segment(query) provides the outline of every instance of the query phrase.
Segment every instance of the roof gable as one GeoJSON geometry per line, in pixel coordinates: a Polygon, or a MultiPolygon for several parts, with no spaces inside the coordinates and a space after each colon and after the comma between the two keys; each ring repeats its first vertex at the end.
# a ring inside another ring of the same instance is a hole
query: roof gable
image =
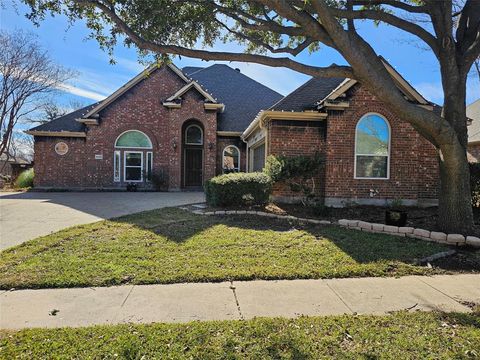
{"type": "Polygon", "coordinates": [[[212,95],[220,103],[225,104],[225,112],[218,114],[218,131],[235,131],[240,132],[244,131],[260,110],[268,109],[273,104],[281,99],[282,95],[262,84],[234,69],[225,64],[215,64],[213,65],[190,73],[191,78],[201,84],[203,89],[212,95]]]}
{"type": "MultiPolygon", "coordinates": [[[[143,80],[150,74],[156,71],[160,68],[165,65],[153,64],[145,70],[140,73],[117,90],[100,103],[85,114],[81,119],[87,119],[90,117],[94,116],[113,102],[130,89],[143,80]]],[[[168,67],[185,82],[189,82],[189,80],[180,69],[173,64],[169,63],[166,66],[168,67]]]]}

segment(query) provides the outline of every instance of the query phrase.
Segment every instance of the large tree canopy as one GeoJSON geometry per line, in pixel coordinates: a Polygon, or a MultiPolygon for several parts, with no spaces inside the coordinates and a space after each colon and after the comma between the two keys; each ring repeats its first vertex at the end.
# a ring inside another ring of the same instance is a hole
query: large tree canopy
{"type": "Polygon", "coordinates": [[[144,52],[152,52],[161,56],[169,54],[212,60],[226,60],[252,62],[277,67],[286,67],[308,75],[327,77],[352,77],[360,82],[385,103],[401,118],[410,123],[439,150],[441,180],[439,225],[444,229],[466,233],[473,224],[470,196],[468,164],[466,158],[467,134],[465,98],[467,76],[480,52],[480,0],[251,0],[24,0],[31,8],[30,20],[40,22],[49,12],[65,14],[72,21],[83,19],[103,48],[111,50],[120,38],[128,45],[134,45],[144,52]],[[361,20],[387,24],[414,36],[438,58],[445,98],[442,115],[407,101],[394,83],[370,43],[356,31],[355,23],[361,20]],[[323,45],[331,47],[341,54],[349,66],[332,65],[324,67],[299,62],[295,57],[302,51],[319,51],[323,45]],[[210,50],[217,40],[242,43],[245,47],[245,52],[222,52],[210,50]]]}

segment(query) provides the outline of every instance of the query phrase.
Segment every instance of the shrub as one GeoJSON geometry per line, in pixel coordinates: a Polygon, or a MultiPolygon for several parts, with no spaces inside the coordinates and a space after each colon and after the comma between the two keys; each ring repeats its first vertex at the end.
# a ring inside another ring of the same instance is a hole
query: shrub
{"type": "Polygon", "coordinates": [[[152,173],[151,176],[151,181],[156,191],[167,191],[168,189],[169,180],[168,173],[164,170],[166,169],[158,169],[158,170],[152,173]]]}
{"type": "Polygon", "coordinates": [[[316,194],[316,188],[315,179],[324,165],[324,156],[318,152],[313,155],[283,156],[278,156],[270,155],[267,159],[264,171],[271,178],[273,182],[284,182],[289,186],[291,191],[297,193],[301,194],[301,200],[304,205],[310,205],[315,198],[316,194]]]}
{"type": "Polygon", "coordinates": [[[472,205],[474,207],[480,207],[480,163],[471,163],[470,166],[470,183],[471,187],[472,205]]]}
{"type": "Polygon", "coordinates": [[[18,188],[26,188],[33,187],[34,175],[34,169],[32,168],[22,172],[17,178],[15,183],[18,188]]]}
{"type": "Polygon", "coordinates": [[[205,188],[207,203],[212,206],[250,205],[254,204],[259,205],[267,203],[272,190],[272,183],[270,177],[263,173],[258,172],[254,173],[231,173],[218,176],[211,179],[206,183],[205,188]]]}

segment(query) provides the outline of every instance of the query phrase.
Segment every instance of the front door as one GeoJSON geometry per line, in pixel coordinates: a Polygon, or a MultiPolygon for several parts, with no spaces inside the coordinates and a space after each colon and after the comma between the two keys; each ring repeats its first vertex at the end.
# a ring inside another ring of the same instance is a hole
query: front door
{"type": "Polygon", "coordinates": [[[185,187],[201,187],[203,178],[203,149],[200,147],[186,147],[184,155],[184,183],[185,187]]]}

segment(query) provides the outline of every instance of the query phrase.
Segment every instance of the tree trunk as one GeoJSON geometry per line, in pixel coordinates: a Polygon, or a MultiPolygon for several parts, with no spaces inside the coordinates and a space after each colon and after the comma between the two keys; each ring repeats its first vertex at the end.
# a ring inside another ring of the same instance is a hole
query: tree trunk
{"type": "Polygon", "coordinates": [[[441,184],[439,198],[439,214],[438,225],[441,230],[448,233],[458,233],[470,235],[474,224],[472,206],[470,186],[470,171],[467,159],[468,136],[467,131],[466,101],[466,73],[462,73],[459,69],[453,44],[447,42],[447,48],[441,60],[442,85],[444,92],[444,101],[442,111],[442,116],[453,127],[455,135],[448,141],[440,144],[439,163],[441,184]]]}
{"type": "Polygon", "coordinates": [[[439,156],[441,184],[439,198],[439,212],[438,225],[441,230],[447,233],[458,233],[467,235],[471,235],[471,231],[473,226],[473,215],[471,202],[470,183],[470,173],[465,150],[459,143],[449,149],[444,149],[439,156]]]}

